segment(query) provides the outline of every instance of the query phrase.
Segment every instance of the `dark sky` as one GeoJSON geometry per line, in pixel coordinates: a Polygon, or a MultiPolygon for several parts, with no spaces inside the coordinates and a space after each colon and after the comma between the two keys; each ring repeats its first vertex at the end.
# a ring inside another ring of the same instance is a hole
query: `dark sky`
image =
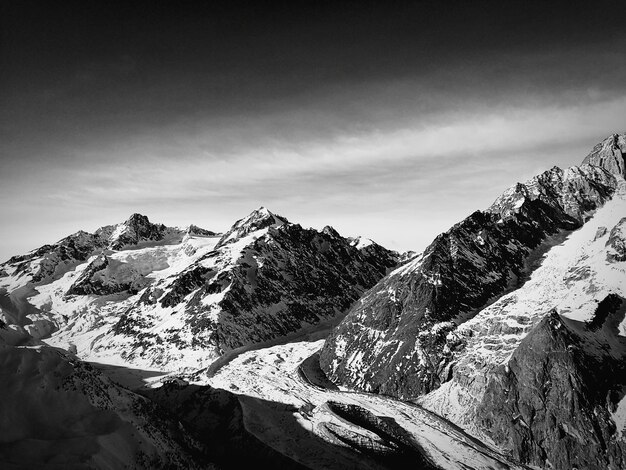
{"type": "Polygon", "coordinates": [[[433,1],[409,2],[205,2],[106,2],[102,1],[38,2],[4,2],[2,16],[3,101],[19,102],[75,120],[90,128],[84,117],[99,118],[98,125],[117,127],[120,113],[152,126],[171,121],[173,117],[205,112],[236,117],[241,114],[260,113],[295,100],[309,101],[330,88],[349,88],[361,84],[407,79],[437,79],[437,90],[478,93],[482,99],[500,99],[502,94],[529,89],[563,89],[601,78],[611,87],[623,87],[620,74],[611,74],[603,57],[566,57],[573,54],[617,54],[616,63],[624,51],[623,2],[433,1]],[[562,58],[557,66],[549,60],[562,58]]]}
{"type": "Polygon", "coordinates": [[[475,209],[486,206],[507,186],[553,165],[576,165],[597,141],[626,127],[626,52],[625,2],[443,1],[393,2],[177,2],[105,1],[56,2],[2,1],[0,13],[0,178],[2,259],[57,239],[68,233],[120,221],[137,210],[167,225],[197,223],[219,231],[261,204],[305,225],[332,224],[345,235],[365,234],[396,249],[421,249],[432,237],[475,209]]]}

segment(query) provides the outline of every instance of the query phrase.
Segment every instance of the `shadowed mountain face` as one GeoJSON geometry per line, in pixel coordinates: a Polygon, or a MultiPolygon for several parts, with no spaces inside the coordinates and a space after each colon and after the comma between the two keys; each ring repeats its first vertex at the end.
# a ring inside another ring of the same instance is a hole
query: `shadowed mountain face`
{"type": "Polygon", "coordinates": [[[260,441],[245,428],[244,412],[237,396],[227,391],[204,386],[190,385],[170,381],[155,389],[143,390],[142,394],[168,411],[168,416],[182,423],[186,430],[195,438],[202,448],[202,453],[218,464],[220,468],[229,469],[250,468],[254,466],[264,468],[277,468],[295,470],[303,470],[307,468],[288,458],[260,441]]]}
{"type": "Polygon", "coordinates": [[[64,352],[35,341],[19,328],[4,328],[0,326],[0,398],[2,405],[0,416],[0,467],[11,469],[39,468],[46,469],[126,468],[148,469],[153,468],[208,469],[215,468],[210,459],[199,456],[197,445],[175,421],[166,417],[164,411],[152,402],[119,386],[87,364],[64,352]]]}

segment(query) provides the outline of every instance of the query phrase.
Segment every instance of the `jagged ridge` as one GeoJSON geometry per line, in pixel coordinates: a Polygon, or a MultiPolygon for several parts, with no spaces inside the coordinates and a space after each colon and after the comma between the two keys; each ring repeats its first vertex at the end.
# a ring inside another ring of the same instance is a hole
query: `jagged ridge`
{"type": "Polygon", "coordinates": [[[519,184],[505,193],[485,212],[478,211],[436,238],[422,256],[387,276],[358,303],[327,341],[320,357],[322,367],[333,380],[363,389],[407,398],[427,393],[445,380],[445,371],[448,364],[445,337],[461,323],[471,317],[489,300],[510,288],[524,273],[525,263],[534,250],[548,237],[564,230],[570,231],[582,225],[587,214],[610,198],[616,187],[616,180],[610,173],[600,167],[584,166],[565,170],[554,168],[524,184],[519,184]]]}

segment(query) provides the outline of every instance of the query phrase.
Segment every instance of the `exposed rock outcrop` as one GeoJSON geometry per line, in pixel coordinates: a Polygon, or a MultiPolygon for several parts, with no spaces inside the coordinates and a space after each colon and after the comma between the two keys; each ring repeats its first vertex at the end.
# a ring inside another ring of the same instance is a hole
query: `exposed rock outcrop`
{"type": "Polygon", "coordinates": [[[607,253],[607,260],[611,262],[621,262],[626,261],[626,217],[623,217],[615,227],[613,227],[609,235],[606,245],[609,249],[607,253]]]}
{"type": "Polygon", "coordinates": [[[117,293],[126,292],[130,294],[134,294],[150,283],[133,266],[119,261],[102,254],[91,261],[78,278],[66,292],[67,295],[107,295],[117,293]]]}

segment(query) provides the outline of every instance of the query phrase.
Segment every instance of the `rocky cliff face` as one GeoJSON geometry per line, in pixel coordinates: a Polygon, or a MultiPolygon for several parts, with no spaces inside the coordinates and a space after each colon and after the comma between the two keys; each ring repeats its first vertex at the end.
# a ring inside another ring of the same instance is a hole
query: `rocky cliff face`
{"type": "Polygon", "coordinates": [[[61,276],[80,262],[85,260],[98,249],[104,249],[108,243],[98,235],[80,231],[65,238],[52,245],[45,245],[25,255],[14,256],[5,264],[7,268],[13,268],[12,273],[14,277],[22,277],[25,285],[28,282],[44,282],[61,276]]]}
{"type": "Polygon", "coordinates": [[[436,238],[423,254],[390,274],[360,300],[326,342],[320,358],[322,366],[332,380],[362,389],[408,398],[429,392],[447,379],[451,345],[444,338],[489,301],[517,285],[528,269],[529,261],[549,238],[579,228],[591,212],[611,197],[617,185],[615,177],[602,168],[587,165],[564,170],[554,168],[523,184],[518,184],[506,192],[486,211],[478,211],[436,238]]]}

